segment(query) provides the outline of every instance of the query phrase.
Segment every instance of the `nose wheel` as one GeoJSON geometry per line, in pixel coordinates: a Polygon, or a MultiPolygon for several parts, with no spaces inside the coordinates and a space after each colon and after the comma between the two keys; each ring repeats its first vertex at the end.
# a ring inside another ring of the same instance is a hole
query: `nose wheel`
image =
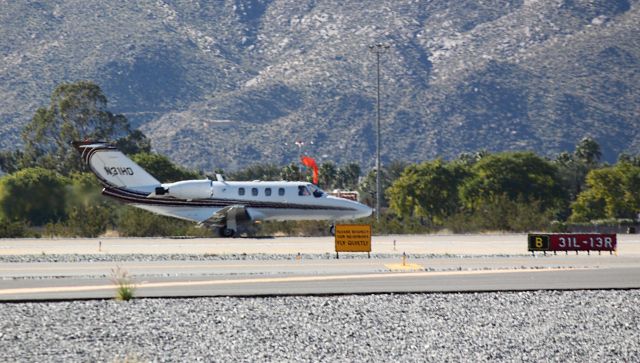
{"type": "Polygon", "coordinates": [[[335,224],[331,224],[329,230],[329,232],[331,236],[335,236],[335,230],[336,232],[335,224]]]}

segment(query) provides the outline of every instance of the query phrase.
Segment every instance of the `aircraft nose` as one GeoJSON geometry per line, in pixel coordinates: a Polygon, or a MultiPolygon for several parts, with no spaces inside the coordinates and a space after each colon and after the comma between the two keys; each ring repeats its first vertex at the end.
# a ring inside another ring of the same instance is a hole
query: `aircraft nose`
{"type": "Polygon", "coordinates": [[[373,209],[366,205],[358,203],[357,210],[355,214],[355,218],[363,218],[367,217],[371,215],[373,211],[373,209]]]}

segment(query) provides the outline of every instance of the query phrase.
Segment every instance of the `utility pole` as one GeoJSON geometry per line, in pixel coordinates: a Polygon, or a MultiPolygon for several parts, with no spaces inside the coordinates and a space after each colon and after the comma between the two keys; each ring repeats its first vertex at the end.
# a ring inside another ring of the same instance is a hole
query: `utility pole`
{"type": "Polygon", "coordinates": [[[376,161],[376,204],[375,208],[376,212],[376,221],[379,222],[380,216],[380,205],[381,189],[380,180],[381,160],[380,162],[381,145],[380,100],[380,59],[381,55],[387,52],[390,46],[388,44],[378,43],[377,44],[369,46],[369,50],[376,55],[377,67],[377,139],[376,146],[377,144],[376,161]]]}

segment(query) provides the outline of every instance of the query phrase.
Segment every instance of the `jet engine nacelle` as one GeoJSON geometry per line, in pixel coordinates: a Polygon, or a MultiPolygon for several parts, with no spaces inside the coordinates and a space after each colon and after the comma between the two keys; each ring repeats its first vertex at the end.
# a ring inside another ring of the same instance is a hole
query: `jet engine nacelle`
{"type": "Polygon", "coordinates": [[[213,193],[212,182],[211,180],[192,180],[188,181],[181,181],[173,183],[162,184],[162,187],[157,187],[154,193],[156,197],[167,196],[179,199],[183,199],[190,200],[211,198],[213,193]]]}

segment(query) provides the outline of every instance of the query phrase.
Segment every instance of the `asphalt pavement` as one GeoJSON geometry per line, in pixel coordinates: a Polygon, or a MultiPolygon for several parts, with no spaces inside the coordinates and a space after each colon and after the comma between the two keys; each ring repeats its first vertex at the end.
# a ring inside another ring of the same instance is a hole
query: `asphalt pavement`
{"type": "Polygon", "coordinates": [[[114,274],[116,270],[126,271],[138,297],[252,296],[273,295],[316,295],[376,293],[498,291],[573,289],[640,288],[640,241],[632,238],[622,240],[619,245],[628,251],[624,254],[531,254],[526,252],[526,235],[429,236],[392,236],[380,237],[371,259],[365,254],[349,254],[337,260],[329,238],[217,239],[138,239],[6,240],[0,241],[3,253],[0,257],[0,300],[43,300],[95,298],[111,298],[115,295],[114,274]],[[29,255],[23,252],[38,250],[42,252],[29,255]]]}

